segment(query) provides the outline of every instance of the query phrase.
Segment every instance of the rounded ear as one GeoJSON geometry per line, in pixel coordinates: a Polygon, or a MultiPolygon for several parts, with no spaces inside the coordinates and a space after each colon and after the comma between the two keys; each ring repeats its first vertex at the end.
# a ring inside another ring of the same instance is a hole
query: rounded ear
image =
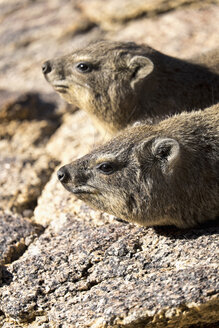
{"type": "Polygon", "coordinates": [[[161,162],[161,166],[164,173],[169,173],[173,170],[180,155],[180,148],[179,143],[175,139],[169,138],[158,138],[153,142],[152,147],[152,154],[161,162]]]}
{"type": "MultiPolygon", "coordinates": [[[[135,153],[137,161],[142,165],[143,164],[148,161],[146,160],[150,158],[151,158],[151,144],[152,140],[150,140],[146,139],[139,143],[135,148],[135,153]]],[[[150,125],[148,128],[150,129],[150,125]]]]}
{"type": "Polygon", "coordinates": [[[128,65],[128,66],[132,72],[131,83],[131,87],[134,88],[139,82],[145,78],[153,71],[154,67],[153,63],[149,58],[144,56],[140,56],[136,55],[129,60],[128,65]]]}

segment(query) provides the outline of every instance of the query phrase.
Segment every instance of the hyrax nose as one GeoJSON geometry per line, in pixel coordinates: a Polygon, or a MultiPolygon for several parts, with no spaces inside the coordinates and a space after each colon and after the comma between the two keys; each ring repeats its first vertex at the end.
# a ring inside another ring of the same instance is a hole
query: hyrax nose
{"type": "Polygon", "coordinates": [[[69,174],[65,166],[64,166],[60,168],[57,173],[58,178],[60,182],[65,183],[67,182],[69,178],[69,174]]]}
{"type": "Polygon", "coordinates": [[[52,66],[50,62],[51,61],[47,61],[43,63],[42,67],[42,71],[44,75],[50,73],[52,70],[52,66]]]}

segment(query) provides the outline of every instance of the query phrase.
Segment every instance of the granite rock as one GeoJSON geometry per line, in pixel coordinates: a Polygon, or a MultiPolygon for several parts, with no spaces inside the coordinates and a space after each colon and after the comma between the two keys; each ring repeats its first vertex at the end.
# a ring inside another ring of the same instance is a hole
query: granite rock
{"type": "Polygon", "coordinates": [[[199,325],[219,322],[218,283],[218,254],[214,253],[218,246],[218,227],[207,227],[186,231],[179,231],[173,228],[153,230],[148,229],[117,221],[113,218],[96,212],[91,217],[89,208],[81,204],[79,213],[68,211],[68,203],[71,207],[74,199],[66,199],[64,195],[60,195],[60,200],[64,206],[65,210],[49,228],[34,242],[30,246],[21,258],[6,268],[11,276],[11,283],[2,287],[0,291],[0,308],[6,316],[24,324],[42,315],[46,316],[50,327],[118,327],[177,327],[189,327],[193,324],[199,325]],[[88,214],[82,218],[81,211],[88,214]]]}
{"type": "Polygon", "coordinates": [[[9,2],[6,0],[2,0],[0,4],[0,20],[1,24],[0,35],[0,41],[1,45],[0,54],[1,59],[0,66],[0,89],[8,89],[15,92],[21,92],[33,90],[49,94],[52,90],[45,80],[41,72],[41,66],[43,62],[49,58],[63,54],[72,50],[72,47],[79,46],[103,36],[99,28],[92,23],[80,12],[75,7],[74,1],[70,0],[50,0],[46,2],[40,0],[36,1],[28,0],[22,1],[13,0],[9,2]]]}
{"type": "Polygon", "coordinates": [[[45,146],[48,140],[60,124],[61,121],[60,114],[56,113],[56,103],[43,101],[38,94],[33,93],[29,94],[18,94],[4,93],[1,99],[0,112],[0,149],[1,153],[0,164],[0,209],[9,209],[20,212],[33,209],[44,185],[45,185],[58,162],[54,157],[48,155],[45,150],[45,146]]]}
{"type": "Polygon", "coordinates": [[[0,209],[9,209],[15,212],[21,213],[27,210],[31,212],[36,205],[37,199],[40,195],[42,190],[58,163],[57,161],[46,154],[41,152],[39,158],[29,155],[25,156],[13,155],[12,154],[1,157],[0,162],[0,209]]]}
{"type": "Polygon", "coordinates": [[[22,255],[29,245],[43,230],[42,226],[34,224],[26,218],[14,214],[7,211],[0,211],[0,265],[6,264],[10,263],[14,261],[22,255]]]}
{"type": "Polygon", "coordinates": [[[57,115],[58,101],[55,97],[49,101],[44,100],[41,94],[32,92],[23,93],[15,92],[10,92],[6,90],[0,90],[0,118],[1,122],[9,122],[13,120],[23,121],[26,120],[56,120],[58,123],[59,117],[58,113],[57,115]]]}
{"type": "Polygon", "coordinates": [[[219,326],[218,275],[218,225],[208,225],[189,230],[178,230],[172,227],[149,229],[126,223],[112,216],[92,209],[65,190],[57,180],[56,173],[57,167],[83,155],[103,141],[85,113],[77,111],[59,100],[41,74],[41,63],[47,59],[64,54],[91,41],[102,38],[146,43],[168,54],[184,58],[198,55],[219,46],[218,27],[219,10],[218,1],[181,0],[175,1],[169,0],[139,1],[64,0],[34,1],[2,0],[0,4],[0,41],[2,46],[0,50],[0,150],[1,155],[0,192],[0,327],[7,328],[69,328],[73,327],[112,328],[215,328],[219,326]]]}
{"type": "Polygon", "coordinates": [[[131,20],[134,20],[142,17],[142,16],[146,17],[155,16],[159,14],[173,10],[182,6],[195,6],[196,9],[207,5],[215,2],[210,0],[204,2],[200,0],[170,0],[166,1],[162,0],[155,0],[151,1],[139,0],[134,1],[130,0],[126,0],[119,2],[116,0],[111,0],[104,3],[104,6],[102,0],[78,0],[78,7],[82,10],[83,14],[87,17],[92,21],[102,26],[107,29],[115,28],[115,25],[120,24],[124,24],[131,20]]]}
{"type": "MultiPolygon", "coordinates": [[[[51,155],[55,154],[60,163],[66,163],[86,154],[89,151],[100,143],[103,138],[93,125],[91,120],[87,114],[83,111],[79,111],[74,114],[66,114],[63,120],[63,124],[61,126],[51,138],[46,147],[47,152],[51,155]]],[[[35,209],[35,219],[37,223],[47,226],[51,221],[58,223],[56,219],[62,214],[64,209],[61,203],[65,200],[59,198],[60,192],[63,196],[63,186],[57,181],[57,175],[55,170],[49,182],[45,187],[41,195],[38,200],[38,205],[35,209]],[[52,194],[54,196],[52,203],[50,198],[52,194]],[[54,217],[54,212],[58,215],[54,217]]],[[[75,203],[72,203],[71,211],[76,211],[75,203]]],[[[90,212],[87,213],[82,210],[81,215],[86,215],[90,212]]],[[[66,192],[64,194],[69,199],[70,195],[66,192]]],[[[81,205],[80,201],[76,202],[81,205]]]]}
{"type": "Polygon", "coordinates": [[[158,50],[172,56],[183,58],[190,58],[193,56],[198,56],[219,46],[219,24],[214,23],[219,20],[219,11],[218,0],[216,3],[207,6],[201,9],[182,7],[178,8],[178,10],[172,11],[153,17],[146,18],[144,17],[129,22],[111,31],[107,35],[107,37],[114,40],[123,41],[134,41],[138,43],[146,43],[158,50]]]}

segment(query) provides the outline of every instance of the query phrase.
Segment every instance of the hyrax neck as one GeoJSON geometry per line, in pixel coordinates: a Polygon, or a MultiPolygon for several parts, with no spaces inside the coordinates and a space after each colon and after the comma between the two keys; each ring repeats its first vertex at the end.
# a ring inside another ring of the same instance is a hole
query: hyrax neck
{"type": "Polygon", "coordinates": [[[207,68],[203,66],[164,55],[158,52],[156,52],[151,55],[154,65],[154,70],[151,74],[135,87],[135,91],[130,89],[126,94],[125,100],[117,92],[113,98],[106,99],[106,104],[102,103],[96,115],[103,126],[113,134],[136,121],[143,120],[147,123],[152,124],[156,123],[167,116],[184,111],[188,111],[205,108],[215,103],[219,100],[219,75],[207,68]]]}

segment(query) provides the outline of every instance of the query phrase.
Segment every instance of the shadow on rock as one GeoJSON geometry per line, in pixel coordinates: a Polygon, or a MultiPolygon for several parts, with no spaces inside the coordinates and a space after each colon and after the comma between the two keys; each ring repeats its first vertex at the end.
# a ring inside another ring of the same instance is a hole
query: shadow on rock
{"type": "Polygon", "coordinates": [[[0,110],[0,116],[2,121],[19,120],[32,120],[53,119],[60,120],[59,116],[56,112],[57,103],[55,101],[54,97],[45,96],[41,95],[36,92],[29,92],[23,93],[9,92],[6,90],[0,90],[1,99],[0,104],[1,109],[0,110]]]}
{"type": "Polygon", "coordinates": [[[5,285],[10,285],[10,283],[11,283],[13,279],[13,275],[9,272],[5,266],[0,265],[0,287],[3,287],[5,285]]]}
{"type": "Polygon", "coordinates": [[[208,235],[219,234],[219,218],[213,221],[206,222],[195,227],[194,228],[180,229],[176,227],[172,226],[162,226],[154,227],[155,232],[160,235],[168,237],[175,239],[196,239],[201,236],[204,235],[208,235]]]}

